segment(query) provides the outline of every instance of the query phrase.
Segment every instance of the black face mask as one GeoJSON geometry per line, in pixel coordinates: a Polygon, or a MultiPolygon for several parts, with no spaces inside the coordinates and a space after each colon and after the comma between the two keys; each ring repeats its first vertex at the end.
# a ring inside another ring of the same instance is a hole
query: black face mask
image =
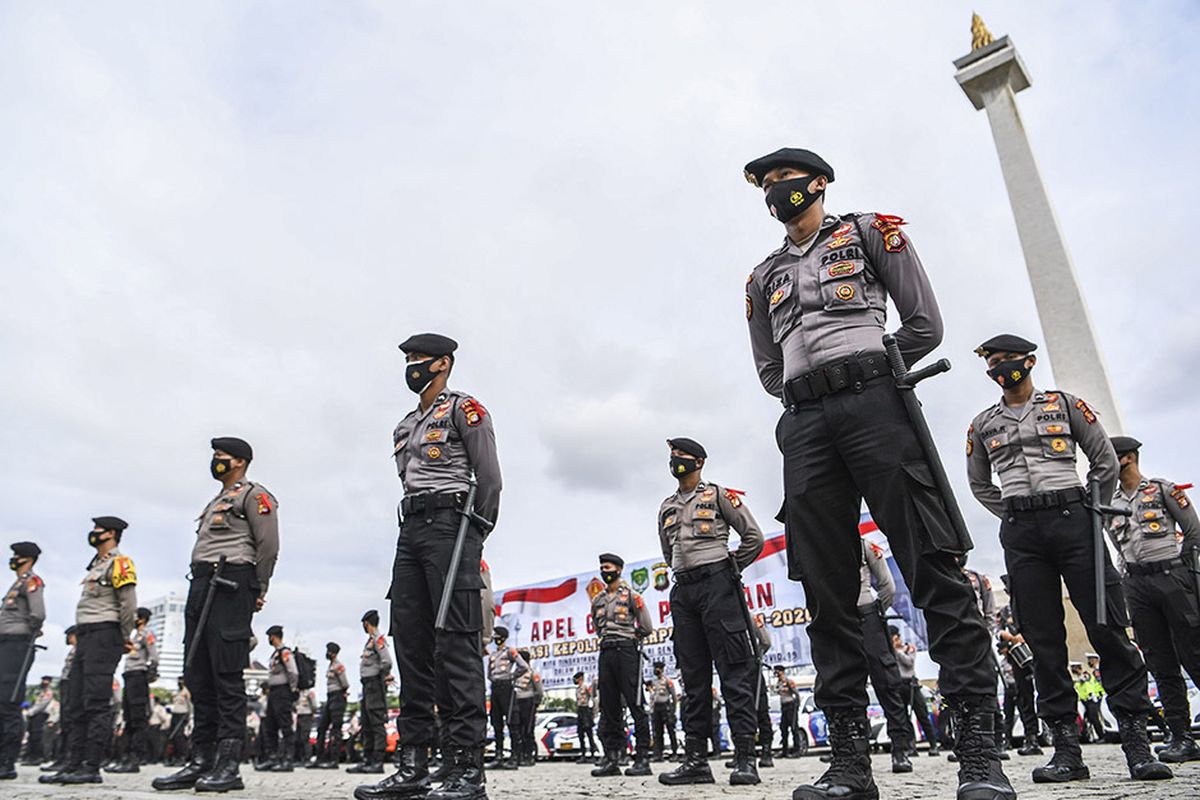
{"type": "Polygon", "coordinates": [[[1029,377],[1030,370],[1025,367],[1026,358],[1003,361],[988,369],[987,374],[1003,389],[1013,388],[1021,383],[1029,377]]]}
{"type": "Polygon", "coordinates": [[[693,458],[689,457],[672,456],[670,460],[670,468],[672,476],[677,478],[681,478],[696,471],[699,467],[697,460],[693,458]]]}
{"type": "Polygon", "coordinates": [[[431,368],[437,359],[430,359],[423,361],[406,364],[405,380],[410,390],[419,394],[432,382],[436,374],[431,368]]]}
{"type": "Polygon", "coordinates": [[[9,562],[10,569],[14,571],[20,571],[20,566],[21,560],[16,557],[12,557],[9,562]]]}
{"type": "Polygon", "coordinates": [[[619,573],[614,571],[601,571],[600,576],[603,582],[610,585],[617,581],[619,578],[619,573]]]}
{"type": "Polygon", "coordinates": [[[214,479],[220,479],[233,470],[232,459],[224,458],[214,457],[210,464],[210,471],[214,479]]]}
{"type": "Polygon", "coordinates": [[[105,534],[93,530],[88,532],[87,536],[88,544],[93,547],[98,547],[101,543],[101,537],[105,534]]]}
{"type": "Polygon", "coordinates": [[[786,180],[774,184],[766,192],[765,201],[773,216],[782,223],[787,223],[804,212],[823,196],[825,189],[820,189],[815,192],[809,192],[808,188],[817,176],[808,176],[786,180]]]}

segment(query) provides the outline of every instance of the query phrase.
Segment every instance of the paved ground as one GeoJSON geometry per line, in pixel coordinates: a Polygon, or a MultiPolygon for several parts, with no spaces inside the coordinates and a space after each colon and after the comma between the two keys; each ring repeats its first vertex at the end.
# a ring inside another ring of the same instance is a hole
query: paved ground
{"type": "MultiPolygon", "coordinates": [[[[654,777],[591,779],[586,767],[568,763],[544,763],[515,772],[489,773],[489,795],[492,800],[562,800],[566,798],[630,798],[662,800],[691,800],[721,798],[787,800],[796,784],[814,779],[824,767],[814,755],[796,760],[779,760],[775,769],[763,770],[764,783],[758,787],[734,787],[723,784],[697,787],[664,787],[654,777]]],[[[1093,773],[1090,781],[1055,787],[1036,786],[1029,780],[1029,770],[1043,759],[1016,757],[1006,763],[1021,800],[1114,800],[1118,798],[1153,798],[1157,800],[1180,800],[1200,797],[1200,762],[1176,766],[1176,778],[1172,781],[1136,784],[1128,779],[1121,750],[1115,745],[1085,746],[1085,756],[1093,773]]],[[[82,788],[37,785],[35,771],[24,767],[17,781],[0,783],[0,796],[6,800],[32,800],[36,798],[113,800],[173,797],[213,797],[186,792],[164,795],[149,788],[150,779],[167,770],[152,766],[135,775],[105,776],[105,785],[82,788]]],[[[289,800],[296,798],[347,800],[358,776],[333,771],[299,770],[291,774],[273,775],[244,770],[247,790],[226,796],[246,800],[289,800]]],[[[931,759],[924,756],[914,760],[916,770],[910,775],[892,776],[886,754],[875,755],[876,776],[883,800],[953,799],[955,767],[943,758],[931,759]]],[[[714,772],[723,778],[725,771],[714,761],[714,772]]],[[[654,764],[656,772],[671,765],[654,764]]]]}

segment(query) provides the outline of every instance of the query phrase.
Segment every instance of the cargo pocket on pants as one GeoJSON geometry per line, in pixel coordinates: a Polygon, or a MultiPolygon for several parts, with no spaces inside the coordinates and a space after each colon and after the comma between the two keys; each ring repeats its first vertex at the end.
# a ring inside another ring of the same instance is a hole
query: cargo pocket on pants
{"type": "Polygon", "coordinates": [[[721,624],[725,637],[725,652],[728,663],[733,664],[740,664],[750,660],[751,654],[747,634],[747,629],[744,620],[734,620],[722,619],[721,624]]]}
{"type": "Polygon", "coordinates": [[[971,542],[960,542],[932,476],[929,466],[923,461],[907,461],[901,465],[908,478],[909,494],[922,528],[921,545],[922,552],[926,554],[941,552],[961,553],[971,548],[971,542]]]}
{"type": "Polygon", "coordinates": [[[452,594],[446,618],[445,628],[446,632],[463,633],[478,632],[482,630],[482,603],[480,589],[455,589],[452,594]]]}
{"type": "Polygon", "coordinates": [[[220,629],[219,634],[222,642],[222,646],[216,660],[217,671],[222,673],[231,672],[239,672],[249,666],[249,642],[253,633],[249,627],[237,626],[220,629]]]}

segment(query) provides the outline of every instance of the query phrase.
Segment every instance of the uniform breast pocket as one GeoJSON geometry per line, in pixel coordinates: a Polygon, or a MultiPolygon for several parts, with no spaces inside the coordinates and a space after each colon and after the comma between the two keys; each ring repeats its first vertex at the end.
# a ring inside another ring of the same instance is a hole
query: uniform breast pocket
{"type": "Polygon", "coordinates": [[[230,524],[229,520],[233,507],[231,503],[221,503],[214,507],[210,516],[208,526],[208,530],[226,530],[230,528],[230,524]]]}
{"type": "Polygon", "coordinates": [[[1168,522],[1162,508],[1147,507],[1143,506],[1138,513],[1138,521],[1146,538],[1155,538],[1165,536],[1169,533],[1173,534],[1173,528],[1168,522]]]}
{"type": "Polygon", "coordinates": [[[706,537],[716,536],[719,532],[719,527],[715,508],[696,508],[693,514],[692,521],[692,525],[694,532],[697,536],[706,537]]]}
{"type": "Polygon", "coordinates": [[[847,261],[821,266],[819,277],[824,308],[828,311],[845,311],[862,310],[869,307],[865,290],[866,278],[864,261],[847,261]]]}
{"type": "Polygon", "coordinates": [[[424,444],[421,449],[422,459],[425,463],[432,464],[447,464],[453,461],[450,449],[445,441],[436,443],[424,444]]]}
{"type": "Polygon", "coordinates": [[[1044,457],[1052,459],[1073,459],[1075,455],[1075,442],[1067,426],[1057,422],[1039,422],[1036,427],[1042,446],[1042,453],[1044,457]]]}
{"type": "Polygon", "coordinates": [[[798,321],[798,314],[793,281],[789,279],[777,285],[768,295],[768,312],[770,320],[773,342],[780,343],[798,321]]]}
{"type": "Polygon", "coordinates": [[[1015,461],[1014,444],[1008,431],[1001,430],[982,437],[990,463],[999,471],[1011,465],[1015,461]]]}
{"type": "Polygon", "coordinates": [[[1110,525],[1110,529],[1117,542],[1123,544],[1129,540],[1129,524],[1125,517],[1118,516],[1113,519],[1110,525]]]}

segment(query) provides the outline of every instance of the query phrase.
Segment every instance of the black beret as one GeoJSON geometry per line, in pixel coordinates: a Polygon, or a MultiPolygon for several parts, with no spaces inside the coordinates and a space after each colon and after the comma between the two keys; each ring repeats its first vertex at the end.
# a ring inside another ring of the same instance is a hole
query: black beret
{"type": "Polygon", "coordinates": [[[253,457],[253,451],[251,445],[244,440],[236,437],[218,437],[211,440],[211,446],[213,450],[220,450],[236,458],[240,458],[250,462],[253,457]]]}
{"type": "Polygon", "coordinates": [[[624,566],[624,560],[618,555],[611,553],[603,553],[599,555],[599,564],[611,563],[620,568],[624,566]]]}
{"type": "Polygon", "coordinates": [[[577,671],[573,676],[573,680],[581,678],[585,676],[585,673],[582,671],[577,671]]]}
{"type": "Polygon", "coordinates": [[[416,353],[437,357],[448,356],[453,354],[457,348],[457,342],[450,338],[439,334],[431,333],[422,333],[411,336],[398,346],[405,354],[416,353]]]}
{"type": "Polygon", "coordinates": [[[896,636],[901,634],[898,627],[894,625],[888,625],[888,632],[889,636],[896,636]]]}
{"type": "Polygon", "coordinates": [[[676,449],[694,457],[699,458],[707,458],[707,454],[703,446],[694,440],[686,437],[677,437],[666,440],[668,444],[672,449],[676,449]]]}
{"type": "Polygon", "coordinates": [[[524,659],[527,663],[532,660],[531,657],[530,651],[526,649],[519,649],[518,653],[522,659],[524,659]]]}
{"type": "Polygon", "coordinates": [[[128,523],[118,517],[112,516],[99,516],[92,519],[93,523],[98,527],[106,531],[110,531],[122,532],[128,527],[128,523]]]}
{"type": "Polygon", "coordinates": [[[777,665],[774,667],[774,671],[778,672],[782,672],[786,671],[785,667],[782,665],[777,665]]]}
{"type": "Polygon", "coordinates": [[[138,607],[136,611],[136,617],[139,619],[144,619],[148,620],[151,618],[152,614],[149,608],[143,607],[138,607]]]}
{"type": "Polygon", "coordinates": [[[800,148],[782,148],[774,152],[751,161],[743,168],[746,180],[756,186],[761,186],[764,176],[773,169],[784,167],[791,167],[807,171],[811,174],[825,176],[830,184],[835,178],[833,169],[823,158],[809,150],[800,148]]]}
{"type": "Polygon", "coordinates": [[[32,558],[38,557],[41,552],[40,548],[34,542],[16,542],[11,545],[11,549],[16,556],[32,558]]]}
{"type": "Polygon", "coordinates": [[[498,625],[494,627],[493,633],[494,635],[504,639],[507,639],[509,635],[509,631],[506,626],[498,625]]]}
{"type": "Polygon", "coordinates": [[[361,621],[366,622],[372,625],[378,625],[379,621],[379,612],[375,609],[371,609],[362,616],[361,621]]]}
{"type": "Polygon", "coordinates": [[[41,681],[44,681],[53,682],[54,678],[53,676],[48,675],[44,675],[41,677],[41,681]]]}
{"type": "Polygon", "coordinates": [[[992,353],[999,352],[1007,352],[1028,354],[1034,352],[1037,348],[1036,344],[1014,334],[1002,334],[993,337],[976,348],[975,353],[984,358],[989,358],[992,353]]]}
{"type": "Polygon", "coordinates": [[[1127,436],[1112,436],[1110,440],[1118,456],[1131,452],[1138,451],[1142,445],[1140,441],[1133,437],[1127,436]]]}
{"type": "Polygon", "coordinates": [[[72,635],[76,633],[76,625],[72,625],[67,627],[64,631],[64,636],[68,636],[72,635]]]}
{"type": "Polygon", "coordinates": [[[273,636],[283,637],[283,628],[278,625],[272,625],[266,630],[266,634],[268,637],[273,636]]]}
{"type": "Polygon", "coordinates": [[[327,642],[326,647],[325,645],[326,652],[340,653],[340,645],[335,642],[327,642]]]}
{"type": "Polygon", "coordinates": [[[665,668],[665,662],[660,660],[658,661],[654,661],[652,665],[655,669],[661,668],[665,668]]]}

